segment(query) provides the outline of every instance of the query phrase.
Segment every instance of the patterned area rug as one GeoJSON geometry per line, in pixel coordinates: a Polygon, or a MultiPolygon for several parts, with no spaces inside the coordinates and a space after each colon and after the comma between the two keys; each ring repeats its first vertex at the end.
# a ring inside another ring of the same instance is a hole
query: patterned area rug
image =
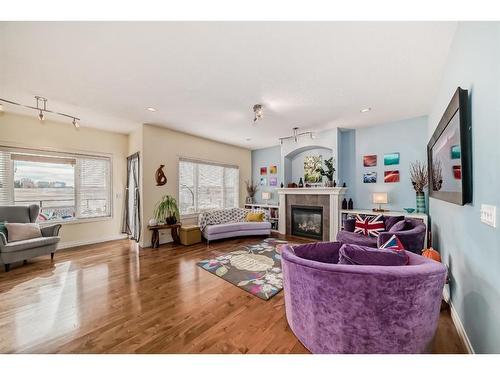
{"type": "Polygon", "coordinates": [[[279,247],[288,242],[272,238],[269,238],[258,244],[243,246],[237,250],[218,256],[212,259],[208,259],[198,262],[197,265],[248,292],[264,300],[268,300],[283,289],[282,280],[281,257],[279,253],[279,247]]]}

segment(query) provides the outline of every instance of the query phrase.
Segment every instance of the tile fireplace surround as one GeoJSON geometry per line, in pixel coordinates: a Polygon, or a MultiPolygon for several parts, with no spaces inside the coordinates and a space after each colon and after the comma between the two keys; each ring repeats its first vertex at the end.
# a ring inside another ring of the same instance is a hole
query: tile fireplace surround
{"type": "Polygon", "coordinates": [[[291,235],[291,205],[323,207],[323,241],[334,241],[340,226],[341,216],[340,212],[341,208],[341,202],[348,188],[330,188],[322,187],[320,188],[285,188],[277,189],[279,200],[279,220],[278,229],[279,233],[291,235]]]}

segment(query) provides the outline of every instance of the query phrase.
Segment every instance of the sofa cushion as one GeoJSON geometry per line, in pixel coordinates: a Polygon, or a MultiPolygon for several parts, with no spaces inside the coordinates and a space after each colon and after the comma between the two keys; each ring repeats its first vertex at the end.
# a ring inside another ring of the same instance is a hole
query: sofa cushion
{"type": "Polygon", "coordinates": [[[360,265],[387,266],[400,266],[408,264],[408,257],[404,251],[398,251],[382,249],[377,249],[351,244],[345,244],[340,248],[339,255],[339,264],[360,265]]]}
{"type": "Polygon", "coordinates": [[[404,246],[396,235],[392,235],[385,243],[380,246],[380,249],[403,250],[404,250],[404,246]]]}
{"type": "Polygon", "coordinates": [[[205,233],[210,234],[224,233],[228,232],[243,231],[254,230],[271,229],[271,222],[236,222],[234,223],[227,223],[211,225],[207,225],[204,230],[205,233]]]}
{"type": "Polygon", "coordinates": [[[412,223],[409,220],[405,219],[394,224],[389,231],[390,232],[399,232],[412,229],[413,227],[412,223]]]}
{"type": "Polygon", "coordinates": [[[41,231],[39,225],[36,223],[6,223],[5,225],[7,229],[8,235],[8,241],[11,242],[26,240],[36,238],[42,237],[41,231]]]}
{"type": "Polygon", "coordinates": [[[2,247],[1,252],[13,252],[25,250],[33,248],[45,246],[57,243],[60,239],[60,237],[38,237],[40,238],[35,238],[7,243],[6,245],[2,247]]]}
{"type": "Polygon", "coordinates": [[[399,222],[404,220],[406,218],[403,216],[384,216],[385,220],[385,230],[388,231],[393,227],[393,225],[399,222]]]}
{"type": "Polygon", "coordinates": [[[246,216],[246,221],[249,222],[263,222],[265,217],[264,212],[248,212],[246,216]]]}
{"type": "Polygon", "coordinates": [[[337,241],[344,243],[352,243],[365,246],[377,248],[377,238],[367,236],[360,234],[354,233],[343,230],[338,232],[337,237],[337,241]]]}

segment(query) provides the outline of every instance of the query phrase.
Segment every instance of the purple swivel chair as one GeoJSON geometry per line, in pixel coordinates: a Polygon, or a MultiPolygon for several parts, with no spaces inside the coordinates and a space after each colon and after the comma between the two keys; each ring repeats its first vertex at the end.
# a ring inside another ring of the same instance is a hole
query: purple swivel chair
{"type": "MultiPolygon", "coordinates": [[[[424,223],[420,220],[407,218],[391,225],[387,231],[380,233],[378,238],[367,236],[362,234],[354,233],[355,223],[356,220],[350,218],[345,220],[344,225],[344,229],[338,232],[337,237],[337,241],[345,243],[371,247],[379,247],[390,239],[392,235],[396,235],[403,245],[406,250],[419,254],[423,250],[425,245],[426,227],[424,223]]],[[[387,216],[385,219],[387,224],[389,219],[387,216]]]]}
{"type": "Polygon", "coordinates": [[[366,266],[338,264],[340,242],[306,244],[294,247],[286,246],[282,247],[282,262],[286,315],[288,323],[297,338],[313,353],[422,353],[429,352],[437,328],[440,311],[440,305],[447,272],[444,265],[408,251],[409,264],[404,266],[366,266]]]}

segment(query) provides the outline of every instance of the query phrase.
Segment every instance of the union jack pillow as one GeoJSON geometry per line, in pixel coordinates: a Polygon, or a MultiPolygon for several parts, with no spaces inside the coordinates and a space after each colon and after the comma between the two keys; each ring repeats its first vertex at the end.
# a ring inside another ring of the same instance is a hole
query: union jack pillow
{"type": "Polygon", "coordinates": [[[356,217],[355,228],[354,233],[356,233],[377,238],[381,232],[385,231],[385,224],[382,215],[378,215],[374,216],[368,215],[363,218],[358,214],[356,217]]]}
{"type": "Polygon", "coordinates": [[[381,246],[380,245],[380,249],[387,249],[399,251],[404,250],[404,246],[401,242],[397,236],[394,235],[390,237],[390,239],[381,246]]]}

